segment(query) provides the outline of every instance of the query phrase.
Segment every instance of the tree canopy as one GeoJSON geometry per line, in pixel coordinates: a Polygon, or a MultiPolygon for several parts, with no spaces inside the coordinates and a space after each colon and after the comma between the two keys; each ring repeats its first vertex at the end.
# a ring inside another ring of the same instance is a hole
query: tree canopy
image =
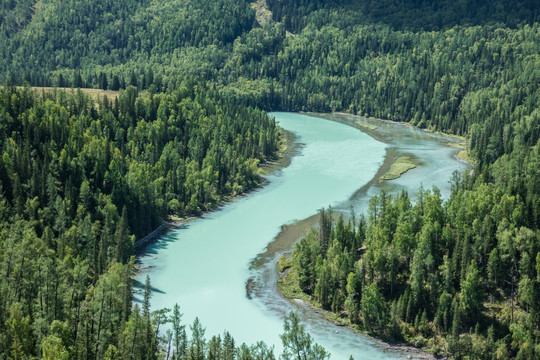
{"type": "MultiPolygon", "coordinates": [[[[167,347],[179,357],[273,358],[265,344],[236,347],[229,334],[206,341],[201,324],[193,324],[199,340],[188,342],[177,308],[172,315],[174,328],[168,339],[152,336],[170,313],[149,314],[147,308],[130,307],[133,242],[157,227],[169,215],[187,216],[212,209],[227,197],[250,190],[260,183],[256,165],[274,157],[281,137],[267,110],[331,112],[339,111],[405,122],[425,129],[464,136],[474,162],[465,174],[453,177],[451,199],[443,202],[437,190],[420,190],[415,198],[406,194],[381,194],[371,200],[370,209],[356,224],[324,212],[319,229],[298,242],[294,256],[301,288],[324,308],[341,314],[365,330],[460,357],[535,358],[539,356],[540,206],[540,34],[538,1],[360,0],[269,0],[256,3],[272,14],[266,22],[259,23],[249,0],[131,0],[119,1],[0,0],[0,82],[5,84],[0,94],[0,357],[93,358],[153,357],[167,347]],[[27,85],[121,90],[119,97],[92,100],[80,92],[33,92],[27,85]]],[[[287,326],[298,330],[291,317],[287,326]]]]}

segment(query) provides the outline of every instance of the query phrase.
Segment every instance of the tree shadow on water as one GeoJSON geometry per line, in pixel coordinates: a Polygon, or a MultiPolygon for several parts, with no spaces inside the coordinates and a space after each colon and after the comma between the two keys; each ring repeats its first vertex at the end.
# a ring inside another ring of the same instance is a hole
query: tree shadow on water
{"type": "MultiPolygon", "coordinates": [[[[143,283],[135,278],[133,280],[132,278],[133,284],[133,302],[135,303],[139,303],[139,304],[143,302],[145,287],[144,281],[143,283]]],[[[167,294],[166,293],[166,292],[151,285],[150,287],[151,293],[167,294]]]]}

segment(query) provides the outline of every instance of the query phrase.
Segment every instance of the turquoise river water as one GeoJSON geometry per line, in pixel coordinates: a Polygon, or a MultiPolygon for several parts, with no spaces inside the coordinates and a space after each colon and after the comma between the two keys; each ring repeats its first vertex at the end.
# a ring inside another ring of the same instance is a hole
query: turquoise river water
{"type": "Polygon", "coordinates": [[[383,188],[393,191],[407,189],[414,195],[421,183],[426,188],[437,185],[444,197],[449,195],[448,180],[454,170],[463,170],[464,165],[454,159],[456,149],[447,146],[448,139],[396,124],[377,122],[381,142],[353,127],[321,118],[291,113],[273,113],[281,127],[295,134],[299,149],[289,166],[268,176],[268,184],[257,190],[175,230],[170,231],[146,247],[138,259],[142,270],[135,280],[139,287],[135,297],[137,302],[141,299],[140,285],[149,274],[152,286],[151,306],[155,309],[180,305],[184,324],[191,324],[196,316],[206,328],[207,337],[229,331],[238,343],[253,344],[261,340],[275,347],[275,354],[279,355],[282,347],[279,335],[282,331],[283,316],[292,310],[299,311],[311,335],[332,354],[332,359],[348,359],[350,354],[356,359],[397,359],[406,357],[404,353],[388,348],[376,340],[330,323],[301,303],[290,302],[280,297],[276,287],[277,274],[274,265],[279,254],[273,254],[262,267],[251,266],[254,260],[278,234],[283,224],[289,224],[315,214],[319,208],[331,205],[338,211],[353,206],[358,213],[367,208],[367,199],[383,188]],[[387,156],[410,155],[420,166],[398,179],[381,183],[372,180],[387,156]],[[249,278],[254,284],[254,291],[248,294],[245,286],[249,278]]]}

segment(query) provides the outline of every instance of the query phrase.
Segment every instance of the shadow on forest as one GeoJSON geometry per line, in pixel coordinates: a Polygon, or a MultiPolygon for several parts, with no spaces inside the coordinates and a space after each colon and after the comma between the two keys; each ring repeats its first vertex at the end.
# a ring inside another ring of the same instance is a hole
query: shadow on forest
{"type": "Polygon", "coordinates": [[[523,23],[531,24],[536,21],[540,6],[540,2],[533,0],[520,0],[516,1],[494,0],[415,0],[408,1],[397,0],[303,0],[297,7],[297,0],[267,0],[277,21],[285,20],[286,27],[291,31],[298,32],[306,25],[306,21],[314,21],[316,25],[323,25],[329,18],[325,17],[324,11],[306,20],[306,16],[317,10],[334,10],[343,11],[343,26],[352,20],[349,25],[361,23],[382,24],[388,25],[395,30],[430,31],[435,31],[452,27],[458,25],[470,26],[503,23],[512,28],[523,23]]]}

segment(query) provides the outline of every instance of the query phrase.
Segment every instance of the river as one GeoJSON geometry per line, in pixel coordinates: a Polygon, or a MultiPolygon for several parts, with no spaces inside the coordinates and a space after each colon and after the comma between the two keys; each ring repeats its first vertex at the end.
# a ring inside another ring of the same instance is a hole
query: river
{"type": "Polygon", "coordinates": [[[291,224],[312,215],[324,206],[333,205],[338,211],[353,206],[358,213],[367,207],[367,199],[384,187],[392,191],[404,188],[415,193],[422,179],[423,186],[429,189],[433,185],[440,187],[444,197],[449,193],[448,180],[455,169],[462,170],[464,166],[451,157],[457,151],[447,145],[445,138],[400,125],[379,122],[368,128],[380,141],[350,126],[316,117],[290,113],[273,113],[280,126],[296,135],[298,154],[293,157],[289,166],[268,176],[269,184],[221,208],[164,235],[146,248],[139,258],[142,271],[135,280],[140,287],[135,295],[136,301],[141,301],[140,286],[149,274],[152,286],[152,309],[172,308],[176,302],[180,305],[184,324],[191,324],[196,316],[206,328],[207,337],[229,331],[238,343],[253,344],[260,340],[275,346],[276,355],[280,354],[283,315],[294,309],[300,311],[307,327],[317,341],[332,353],[332,359],[347,359],[351,354],[356,359],[395,359],[404,357],[403,353],[385,349],[379,342],[341,327],[334,326],[301,304],[296,306],[283,299],[276,291],[275,282],[277,275],[273,264],[278,254],[267,255],[262,266],[253,267],[253,261],[279,233],[283,224],[291,224]],[[381,183],[372,180],[382,166],[388,166],[388,160],[403,154],[409,155],[421,166],[392,181],[381,183]],[[249,278],[254,285],[254,291],[247,292],[246,284],[249,278]]]}

